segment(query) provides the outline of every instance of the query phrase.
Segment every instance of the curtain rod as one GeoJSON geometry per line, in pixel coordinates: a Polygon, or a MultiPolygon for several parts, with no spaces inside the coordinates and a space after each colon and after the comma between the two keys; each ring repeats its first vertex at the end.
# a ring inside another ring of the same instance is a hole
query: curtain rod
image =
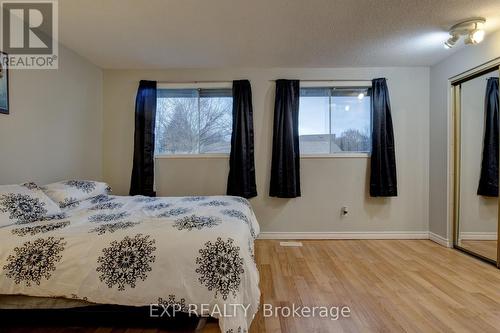
{"type": "Polygon", "coordinates": [[[158,84],[178,84],[205,83],[231,83],[234,81],[230,80],[199,80],[195,81],[157,81],[158,84]]]}
{"type": "MultiPolygon", "coordinates": [[[[353,82],[357,81],[360,82],[372,82],[372,80],[362,79],[328,79],[312,80],[309,79],[307,80],[296,79],[299,80],[301,82],[353,82]]],[[[270,82],[274,82],[278,80],[269,80],[270,82]]],[[[389,80],[387,79],[386,79],[387,81],[389,80]]]]}
{"type": "MultiPolygon", "coordinates": [[[[232,80],[198,80],[196,81],[158,81],[156,82],[160,84],[165,83],[171,84],[170,83],[178,84],[189,83],[231,83],[234,81],[232,80]]],[[[299,78],[299,81],[304,82],[351,82],[355,81],[366,82],[372,82],[372,80],[370,79],[325,79],[313,80],[309,79],[305,80],[300,80],[299,78]]],[[[268,80],[271,82],[275,82],[277,80],[268,80]]],[[[385,80],[389,81],[388,79],[385,80]]]]}

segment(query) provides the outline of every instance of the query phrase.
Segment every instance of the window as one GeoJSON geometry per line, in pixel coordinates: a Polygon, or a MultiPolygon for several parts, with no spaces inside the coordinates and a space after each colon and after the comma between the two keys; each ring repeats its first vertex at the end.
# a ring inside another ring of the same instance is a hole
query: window
{"type": "Polygon", "coordinates": [[[190,154],[212,154],[216,153],[229,154],[232,128],[232,88],[201,88],[179,88],[157,89],[157,104],[155,146],[155,153],[159,155],[190,154]]]}
{"type": "Polygon", "coordinates": [[[371,152],[371,88],[367,87],[303,87],[300,92],[299,129],[300,150],[301,154],[333,154],[345,152],[371,152]]]}

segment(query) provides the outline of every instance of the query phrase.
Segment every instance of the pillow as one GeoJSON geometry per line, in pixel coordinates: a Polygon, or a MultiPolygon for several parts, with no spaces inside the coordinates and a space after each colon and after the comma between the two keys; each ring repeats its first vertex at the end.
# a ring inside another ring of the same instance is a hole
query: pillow
{"type": "Polygon", "coordinates": [[[34,183],[27,183],[19,185],[0,185],[0,227],[16,224],[23,224],[46,219],[58,214],[62,213],[59,207],[34,183]]]}
{"type": "Polygon", "coordinates": [[[42,187],[43,191],[54,201],[58,204],[61,209],[66,208],[72,208],[78,205],[79,202],[99,195],[110,193],[111,189],[106,183],[86,180],[67,180],[46,185],[42,187]]]}

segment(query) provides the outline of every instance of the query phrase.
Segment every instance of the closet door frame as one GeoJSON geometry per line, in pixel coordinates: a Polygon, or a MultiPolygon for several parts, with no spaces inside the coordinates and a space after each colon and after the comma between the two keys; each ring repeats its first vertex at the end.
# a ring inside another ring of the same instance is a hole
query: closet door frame
{"type": "Polygon", "coordinates": [[[450,79],[451,89],[451,113],[452,135],[453,139],[450,148],[452,156],[451,160],[453,164],[452,173],[452,179],[453,183],[452,188],[452,244],[454,248],[494,265],[500,269],[500,195],[497,201],[498,208],[497,225],[497,259],[495,260],[484,256],[462,247],[458,243],[460,212],[460,188],[461,136],[461,84],[478,77],[496,71],[500,75],[500,58],[498,58],[460,74],[450,79]]]}

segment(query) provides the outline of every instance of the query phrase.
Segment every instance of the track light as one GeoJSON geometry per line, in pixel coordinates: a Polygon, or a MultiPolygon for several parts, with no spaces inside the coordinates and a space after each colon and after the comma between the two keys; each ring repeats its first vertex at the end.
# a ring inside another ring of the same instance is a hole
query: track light
{"type": "Polygon", "coordinates": [[[476,44],[481,42],[484,38],[485,32],[483,28],[484,24],[487,21],[483,18],[475,18],[465,21],[461,22],[455,25],[450,28],[450,36],[448,40],[444,43],[444,47],[448,49],[453,47],[460,38],[462,36],[464,36],[464,44],[476,44]]]}
{"type": "Polygon", "coordinates": [[[452,35],[444,44],[444,47],[448,49],[453,47],[459,39],[459,35],[458,34],[454,34],[456,35],[452,35]]]}
{"type": "Polygon", "coordinates": [[[471,31],[468,36],[464,39],[464,43],[469,45],[472,44],[476,44],[481,42],[484,38],[484,34],[485,34],[484,30],[480,30],[476,29],[476,30],[471,31]]]}
{"type": "Polygon", "coordinates": [[[476,29],[470,34],[472,42],[475,44],[482,42],[484,38],[485,32],[484,30],[480,29],[476,29]]]}

